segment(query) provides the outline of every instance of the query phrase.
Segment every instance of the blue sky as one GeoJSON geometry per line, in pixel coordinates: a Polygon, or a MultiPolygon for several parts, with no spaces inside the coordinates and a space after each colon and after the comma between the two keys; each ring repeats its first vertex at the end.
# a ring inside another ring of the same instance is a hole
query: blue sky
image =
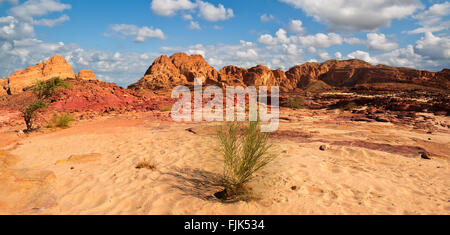
{"type": "Polygon", "coordinates": [[[374,1],[332,0],[153,0],[114,1],[98,0],[94,1],[80,0],[73,1],[63,0],[0,0],[0,77],[6,77],[16,70],[46,59],[54,54],[61,54],[76,70],[91,69],[102,79],[125,86],[140,79],[157,56],[179,52],[203,55],[210,64],[218,69],[229,64],[247,67],[263,64],[273,69],[280,68],[287,70],[292,66],[310,61],[324,61],[330,59],[345,59],[358,58],[374,64],[385,64],[437,71],[450,66],[450,2],[438,0],[380,0],[374,1]]]}

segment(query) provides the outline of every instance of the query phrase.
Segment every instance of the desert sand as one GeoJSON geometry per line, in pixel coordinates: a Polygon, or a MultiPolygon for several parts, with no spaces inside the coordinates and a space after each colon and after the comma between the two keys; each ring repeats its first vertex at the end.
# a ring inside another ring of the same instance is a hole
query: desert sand
{"type": "MultiPolygon", "coordinates": [[[[280,214],[284,215],[309,214],[450,214],[450,131],[442,128],[432,134],[408,127],[394,126],[390,123],[335,121],[340,111],[282,110],[282,121],[279,132],[272,138],[278,158],[258,175],[250,184],[253,200],[224,203],[212,195],[222,189],[217,183],[223,168],[223,160],[217,149],[214,123],[177,123],[159,120],[146,113],[126,114],[102,117],[91,120],[77,121],[71,129],[57,130],[44,130],[25,136],[3,130],[0,138],[0,214],[135,214],[142,215],[179,214],[186,215],[209,214],[280,214]],[[155,163],[156,169],[136,169],[136,165],[144,159],[155,163]],[[425,148],[434,155],[432,160],[422,159],[416,148],[425,148]],[[329,146],[324,152],[318,148],[323,145],[329,146]]],[[[434,117],[443,122],[450,123],[450,117],[434,117]]]]}

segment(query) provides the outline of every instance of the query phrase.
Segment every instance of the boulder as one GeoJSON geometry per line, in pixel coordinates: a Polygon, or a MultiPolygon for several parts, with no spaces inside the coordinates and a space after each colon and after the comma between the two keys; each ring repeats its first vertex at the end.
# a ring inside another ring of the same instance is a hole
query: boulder
{"type": "Polygon", "coordinates": [[[90,80],[94,81],[97,80],[97,79],[94,73],[90,70],[82,70],[76,75],[76,79],[83,80],[90,80]]]}

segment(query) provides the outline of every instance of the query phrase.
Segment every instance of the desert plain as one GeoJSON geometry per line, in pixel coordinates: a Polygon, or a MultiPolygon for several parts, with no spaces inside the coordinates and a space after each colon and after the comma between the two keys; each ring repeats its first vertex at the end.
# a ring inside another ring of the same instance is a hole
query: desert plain
{"type": "MultiPolygon", "coordinates": [[[[252,193],[247,200],[221,201],[213,195],[223,189],[219,182],[223,169],[223,157],[218,150],[216,127],[222,123],[206,122],[174,122],[165,108],[173,103],[171,99],[156,92],[161,84],[156,78],[164,78],[153,71],[158,65],[158,61],[148,70],[154,78],[141,81],[145,85],[138,89],[136,84],[127,89],[99,81],[89,71],[89,80],[69,72],[71,88],[63,89],[37,117],[37,129],[31,132],[24,132],[25,125],[21,117],[22,101],[30,98],[33,92],[10,86],[0,108],[0,214],[27,214],[38,215],[71,214],[179,215],[210,215],[235,214],[239,215],[358,214],[450,214],[450,118],[448,114],[448,87],[434,88],[423,98],[416,96],[416,87],[393,98],[388,93],[368,94],[367,89],[360,88],[365,95],[356,95],[356,90],[337,91],[322,80],[313,79],[307,84],[283,97],[282,103],[295,93],[304,98],[304,108],[280,107],[280,129],[270,137],[277,158],[253,178],[249,185],[252,193]],[[53,113],[69,112],[76,118],[69,128],[45,128],[45,122],[53,113]],[[150,167],[138,167],[141,162],[147,162],[150,167]],[[328,91],[316,91],[315,86],[328,91]],[[357,107],[346,108],[350,103],[357,107]],[[380,101],[389,97],[389,102],[380,101]]],[[[189,76],[216,76],[197,68],[187,60],[180,71],[191,70],[180,77],[189,83],[189,76]]],[[[21,73],[10,81],[31,82],[21,73]]],[[[56,64],[65,62],[55,56],[56,64]]],[[[449,80],[448,74],[439,79],[449,80]]],[[[161,57],[160,61],[164,61],[169,57],[161,57]]]]}

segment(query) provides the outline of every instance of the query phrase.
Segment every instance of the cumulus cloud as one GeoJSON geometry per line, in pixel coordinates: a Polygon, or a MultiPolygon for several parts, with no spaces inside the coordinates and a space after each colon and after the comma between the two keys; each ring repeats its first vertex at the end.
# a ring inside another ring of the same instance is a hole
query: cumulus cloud
{"type": "Polygon", "coordinates": [[[323,61],[328,60],[332,59],[331,58],[331,57],[328,52],[324,51],[322,51],[318,53],[317,56],[318,59],[323,61]]]}
{"type": "Polygon", "coordinates": [[[194,21],[191,21],[190,24],[189,28],[192,30],[201,30],[201,28],[198,22],[194,21]]]}
{"type": "Polygon", "coordinates": [[[65,10],[71,9],[71,5],[62,3],[58,0],[29,0],[24,3],[10,9],[10,13],[14,16],[31,21],[35,17],[39,17],[55,12],[61,12],[65,10]]]}
{"type": "Polygon", "coordinates": [[[367,62],[372,64],[376,64],[378,62],[376,58],[372,58],[369,53],[364,51],[358,50],[349,54],[348,54],[347,58],[354,59],[358,59],[363,60],[367,62]]]}
{"type": "Polygon", "coordinates": [[[373,33],[369,33],[368,35],[367,33],[367,45],[369,49],[370,50],[387,51],[396,49],[398,46],[398,44],[393,42],[390,42],[386,37],[384,34],[373,33]]]}
{"type": "Polygon", "coordinates": [[[268,22],[274,20],[275,18],[273,15],[269,14],[262,14],[260,18],[261,22],[268,22]]]}
{"type": "Polygon", "coordinates": [[[421,55],[429,58],[439,60],[443,59],[448,60],[450,59],[450,37],[441,37],[433,35],[434,34],[430,32],[426,32],[424,37],[417,41],[415,48],[416,52],[421,55]]]}
{"type": "Polygon", "coordinates": [[[341,45],[344,41],[343,38],[339,35],[335,33],[323,34],[324,33],[320,33],[313,35],[299,36],[297,39],[300,44],[304,46],[309,46],[317,48],[326,48],[337,45],[341,45]]]}
{"type": "Polygon", "coordinates": [[[150,28],[146,26],[142,27],[139,27],[135,25],[123,24],[117,24],[111,26],[111,29],[116,32],[122,34],[126,36],[135,36],[134,42],[138,43],[142,43],[146,41],[148,39],[166,39],[166,37],[163,32],[163,30],[150,28]]]}
{"type": "Polygon", "coordinates": [[[35,25],[51,27],[53,27],[62,23],[70,20],[70,17],[66,15],[63,15],[58,18],[54,19],[46,19],[34,20],[33,23],[35,25]]]}
{"type": "Polygon", "coordinates": [[[388,0],[366,1],[342,0],[337,1],[329,0],[280,0],[280,1],[291,5],[297,8],[303,9],[308,15],[313,16],[316,20],[329,26],[331,30],[363,31],[368,30],[374,30],[381,27],[390,25],[390,22],[395,19],[400,19],[412,15],[414,12],[422,7],[420,0],[388,0]]]}
{"type": "Polygon", "coordinates": [[[0,17],[0,41],[2,40],[6,41],[19,40],[27,38],[30,38],[34,36],[34,28],[31,23],[21,21],[16,18],[12,16],[8,16],[4,17],[0,17]]]}
{"type": "Polygon", "coordinates": [[[294,33],[303,33],[305,31],[302,25],[303,25],[303,22],[300,20],[291,20],[287,28],[289,32],[294,33]]]}
{"type": "Polygon", "coordinates": [[[195,8],[196,6],[197,5],[189,0],[153,0],[151,3],[151,9],[155,14],[165,16],[169,16],[174,15],[179,11],[186,10],[190,10],[195,8]]]}
{"type": "MultiPolygon", "coordinates": [[[[198,0],[195,2],[188,0],[153,0],[151,4],[151,9],[155,14],[163,16],[173,16],[179,12],[188,11],[192,12],[197,10],[200,17],[208,21],[214,22],[219,21],[226,20],[234,17],[234,13],[232,9],[223,7],[225,6],[219,3],[217,7],[211,3],[198,0]]],[[[186,13],[182,15],[185,20],[193,20],[192,14],[186,13]]]]}
{"type": "Polygon", "coordinates": [[[199,16],[200,16],[206,20],[209,21],[216,22],[214,21],[226,20],[231,18],[234,17],[234,13],[232,9],[227,9],[221,4],[220,3],[217,7],[210,3],[209,2],[197,1],[197,3],[199,11],[199,16]]]}
{"type": "Polygon", "coordinates": [[[344,40],[341,36],[335,33],[330,33],[326,34],[320,33],[313,35],[302,35],[288,36],[287,31],[283,29],[280,29],[276,32],[275,37],[269,34],[264,34],[259,37],[258,41],[262,44],[268,45],[285,44],[290,43],[295,44],[306,47],[321,48],[327,48],[333,46],[343,44],[344,40]]]}
{"type": "Polygon", "coordinates": [[[407,32],[413,34],[429,32],[438,32],[444,30],[450,30],[450,21],[446,20],[445,22],[443,19],[444,17],[450,15],[450,2],[443,2],[445,3],[436,4],[432,5],[429,9],[413,17],[418,20],[418,22],[421,27],[414,30],[407,32]]]}

